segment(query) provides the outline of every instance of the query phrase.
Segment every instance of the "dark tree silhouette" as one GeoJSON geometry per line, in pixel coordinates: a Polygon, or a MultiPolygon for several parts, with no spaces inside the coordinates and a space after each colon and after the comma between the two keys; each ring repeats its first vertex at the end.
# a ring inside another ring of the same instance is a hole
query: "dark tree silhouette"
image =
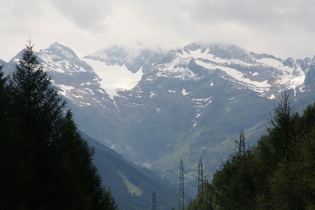
{"type": "Polygon", "coordinates": [[[78,132],[70,111],[65,111],[65,102],[58,94],[52,85],[51,81],[33,51],[33,45],[29,42],[13,74],[8,81],[8,86],[0,70],[0,97],[1,101],[0,108],[0,154],[1,160],[0,169],[0,209],[116,209],[115,202],[110,193],[101,186],[101,181],[96,169],[92,163],[93,151],[81,137],[78,132]]]}

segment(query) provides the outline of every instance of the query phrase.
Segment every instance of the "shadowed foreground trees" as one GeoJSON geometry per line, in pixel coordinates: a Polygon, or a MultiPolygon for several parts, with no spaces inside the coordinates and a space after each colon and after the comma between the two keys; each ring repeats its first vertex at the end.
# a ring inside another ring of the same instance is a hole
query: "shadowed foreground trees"
{"type": "Polygon", "coordinates": [[[315,104],[309,105],[302,115],[293,112],[288,92],[284,92],[280,99],[280,103],[274,107],[274,113],[271,117],[270,122],[270,126],[267,130],[267,134],[261,137],[256,146],[247,149],[244,154],[235,153],[224,163],[222,169],[217,171],[213,177],[212,184],[208,186],[210,190],[204,195],[208,198],[203,206],[198,206],[194,200],[188,209],[203,209],[206,204],[206,209],[304,209],[315,209],[315,104]],[[192,205],[194,201],[196,205],[192,205]]]}
{"type": "Polygon", "coordinates": [[[100,178],[95,167],[92,163],[93,151],[79,135],[70,111],[65,111],[65,103],[52,86],[49,78],[34,53],[30,42],[26,48],[14,72],[10,78],[4,78],[0,68],[0,186],[0,209],[117,209],[110,192],[102,188],[100,178]]]}

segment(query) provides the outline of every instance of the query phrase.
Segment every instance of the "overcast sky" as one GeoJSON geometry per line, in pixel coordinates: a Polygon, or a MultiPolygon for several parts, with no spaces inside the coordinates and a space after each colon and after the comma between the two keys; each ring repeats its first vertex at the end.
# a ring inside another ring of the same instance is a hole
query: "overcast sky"
{"type": "Polygon", "coordinates": [[[150,47],[157,48],[169,48],[183,46],[192,42],[218,43],[219,42],[235,44],[248,50],[260,53],[268,53],[283,58],[291,57],[296,58],[313,57],[315,53],[315,0],[309,0],[29,0],[0,0],[0,59],[7,61],[23,48],[30,37],[35,44],[35,51],[49,47],[51,43],[58,42],[70,47],[81,57],[97,50],[114,44],[150,47]]]}

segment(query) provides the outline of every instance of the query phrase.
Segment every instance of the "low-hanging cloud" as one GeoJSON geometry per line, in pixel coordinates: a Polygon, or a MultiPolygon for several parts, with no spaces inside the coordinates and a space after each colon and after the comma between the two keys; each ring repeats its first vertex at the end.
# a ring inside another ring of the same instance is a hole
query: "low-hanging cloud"
{"type": "Polygon", "coordinates": [[[289,55],[295,57],[312,56],[315,52],[312,46],[315,29],[313,22],[315,14],[312,10],[315,6],[315,1],[309,0],[221,0],[135,0],[131,1],[121,0],[40,0],[29,1],[19,0],[12,1],[0,0],[1,5],[0,12],[0,37],[3,43],[9,50],[8,40],[21,39],[23,43],[30,36],[34,38],[37,43],[49,43],[57,41],[77,49],[84,55],[100,48],[115,44],[125,45],[139,43],[145,46],[152,46],[173,47],[197,41],[206,42],[225,42],[239,45],[250,50],[254,51],[271,53],[283,57],[289,55]]]}

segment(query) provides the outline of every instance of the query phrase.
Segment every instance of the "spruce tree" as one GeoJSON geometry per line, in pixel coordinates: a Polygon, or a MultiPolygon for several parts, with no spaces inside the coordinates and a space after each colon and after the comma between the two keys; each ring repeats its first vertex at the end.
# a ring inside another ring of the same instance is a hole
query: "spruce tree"
{"type": "Polygon", "coordinates": [[[297,139],[297,135],[296,130],[297,129],[296,122],[297,124],[296,118],[297,116],[293,113],[292,108],[291,101],[289,97],[290,93],[289,91],[285,91],[281,93],[280,103],[274,108],[274,113],[271,119],[270,118],[271,127],[268,128],[270,138],[270,142],[274,148],[274,156],[278,161],[285,160],[289,160],[290,154],[293,146],[297,139]]]}
{"type": "Polygon", "coordinates": [[[69,209],[76,209],[80,208],[85,209],[107,209],[109,210],[116,209],[115,201],[111,197],[111,193],[101,187],[101,179],[97,172],[97,170],[92,163],[92,157],[94,153],[93,149],[89,148],[87,142],[82,139],[77,130],[77,128],[73,120],[71,111],[68,111],[63,121],[59,139],[56,141],[54,146],[55,152],[60,160],[61,165],[59,165],[60,169],[64,172],[64,176],[61,178],[63,187],[60,188],[59,194],[64,194],[65,197],[71,197],[78,201],[74,203],[67,201],[63,203],[63,205],[67,204],[69,209]]]}
{"type": "Polygon", "coordinates": [[[12,107],[15,114],[23,124],[21,124],[25,137],[29,141],[36,141],[37,145],[45,146],[58,135],[59,127],[62,117],[62,112],[65,107],[65,102],[58,94],[56,90],[52,86],[50,77],[48,77],[47,73],[43,71],[43,67],[39,62],[37,57],[33,51],[33,46],[31,42],[29,42],[22,56],[10,81],[10,92],[12,107]]]}
{"type": "Polygon", "coordinates": [[[4,208],[8,200],[9,196],[9,192],[8,188],[6,184],[6,171],[8,171],[7,165],[8,161],[8,154],[6,146],[6,137],[5,133],[7,129],[5,121],[5,115],[7,107],[7,96],[5,88],[5,80],[3,77],[3,72],[2,70],[3,66],[0,66],[0,161],[0,209],[4,208]]]}
{"type": "Polygon", "coordinates": [[[0,165],[1,169],[0,174],[0,209],[117,209],[110,192],[102,188],[100,178],[95,167],[92,163],[93,152],[79,134],[72,118],[71,112],[65,110],[65,101],[58,94],[52,85],[50,78],[44,70],[33,50],[33,45],[29,42],[15,70],[8,83],[8,87],[2,88],[2,75],[0,70],[0,96],[2,101],[2,89],[7,95],[7,106],[0,106],[0,123],[5,122],[5,132],[0,133],[0,156],[5,163],[0,165]]]}
{"type": "MultiPolygon", "coordinates": [[[[5,88],[6,80],[3,75],[3,71],[2,70],[3,66],[1,64],[0,69],[0,123],[2,123],[4,119],[4,117],[6,110],[7,96],[5,88]]],[[[0,124],[1,128],[2,126],[2,124],[0,124]]]]}
{"type": "Polygon", "coordinates": [[[10,104],[9,109],[12,128],[17,131],[15,135],[11,134],[12,142],[16,141],[20,154],[20,159],[24,159],[28,161],[20,166],[20,170],[26,174],[27,180],[23,189],[26,191],[21,197],[23,197],[23,205],[27,208],[47,208],[47,195],[51,195],[51,190],[46,186],[51,186],[53,178],[51,175],[53,170],[52,155],[50,148],[50,144],[54,141],[59,134],[60,127],[63,117],[62,113],[65,106],[64,100],[58,96],[57,91],[53,88],[47,73],[43,71],[43,67],[39,62],[33,51],[33,45],[29,42],[20,59],[15,71],[9,81],[10,104]]]}

